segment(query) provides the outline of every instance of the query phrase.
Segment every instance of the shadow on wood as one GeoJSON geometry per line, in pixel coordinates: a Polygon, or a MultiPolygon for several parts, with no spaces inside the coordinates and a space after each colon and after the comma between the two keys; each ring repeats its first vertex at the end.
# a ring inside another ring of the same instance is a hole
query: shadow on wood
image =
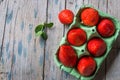
{"type": "Polygon", "coordinates": [[[113,45],[113,47],[110,52],[109,54],[103,63],[96,76],[94,79],[95,80],[106,80],[106,75],[109,71],[111,69],[112,65],[114,62],[116,58],[119,54],[119,47],[120,41],[119,43],[120,39],[119,36],[120,38],[120,33],[117,39],[113,45]],[[113,55],[113,53],[114,53],[114,54],[113,55]]]}
{"type": "Polygon", "coordinates": [[[107,60],[105,60],[102,65],[100,69],[99,69],[97,74],[95,78],[93,79],[96,80],[105,80],[105,70],[106,72],[105,65],[105,61],[107,60]]]}
{"type": "Polygon", "coordinates": [[[120,49],[120,32],[116,42],[117,48],[118,49],[120,49]]]}

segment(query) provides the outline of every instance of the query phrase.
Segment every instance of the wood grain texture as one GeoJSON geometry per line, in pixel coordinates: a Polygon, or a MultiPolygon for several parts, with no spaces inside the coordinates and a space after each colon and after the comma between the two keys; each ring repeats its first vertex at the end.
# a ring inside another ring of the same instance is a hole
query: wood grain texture
{"type": "Polygon", "coordinates": [[[0,36],[1,36],[0,39],[0,60],[1,58],[1,57],[3,53],[2,52],[3,47],[4,49],[3,44],[5,31],[3,30],[5,30],[6,22],[6,18],[7,14],[6,16],[7,12],[6,14],[7,8],[7,0],[5,1],[1,1],[0,4],[0,15],[1,13],[0,18],[0,23],[1,21],[0,29],[0,33],[1,31],[0,36]]]}
{"type": "Polygon", "coordinates": [[[59,12],[65,8],[65,1],[63,0],[48,0],[48,14],[47,12],[48,17],[47,22],[54,22],[54,24],[53,28],[49,29],[47,29],[48,38],[46,42],[45,53],[45,60],[44,75],[44,80],[54,80],[58,79],[59,80],[63,80],[63,76],[62,78],[63,73],[61,73],[61,71],[56,65],[54,61],[54,54],[55,54],[60,42],[61,38],[63,37],[64,29],[64,25],[59,22],[58,17],[59,12]]]}
{"type": "MultiPolygon", "coordinates": [[[[120,78],[120,62],[119,64],[120,58],[120,48],[119,50],[120,42],[120,35],[117,40],[115,45],[118,47],[114,48],[116,49],[112,51],[110,55],[107,59],[106,66],[106,80],[119,80],[120,78]]],[[[108,0],[108,13],[117,18],[119,19],[117,20],[120,20],[120,16],[119,13],[120,9],[118,4],[120,1],[120,0],[111,0],[113,1],[108,0]]]]}
{"type": "MultiPolygon", "coordinates": [[[[13,41],[10,40],[12,40],[11,37],[12,36],[11,33],[13,31],[11,31],[13,27],[10,25],[12,25],[11,22],[13,19],[13,10],[8,10],[9,8],[8,4],[9,6],[9,2],[6,0],[7,7],[6,10],[6,15],[5,13],[6,19],[4,25],[5,23],[4,27],[5,25],[4,29],[4,33],[3,42],[2,41],[3,46],[2,53],[3,53],[1,59],[1,60],[4,65],[4,69],[5,67],[4,73],[6,73],[7,74],[6,77],[7,80],[8,73],[11,69],[11,63],[12,63],[10,55],[11,57],[12,53],[12,48],[10,51],[9,49],[9,43],[12,44],[13,41]],[[7,39],[5,38],[8,37],[7,39]],[[8,64],[9,64],[9,65],[8,66],[8,64]]],[[[12,47],[13,46],[11,46],[11,47],[12,47]]]]}
{"type": "Polygon", "coordinates": [[[17,19],[18,22],[16,26],[18,26],[20,27],[15,29],[19,29],[20,32],[17,32],[16,30],[15,36],[16,40],[15,49],[14,53],[18,53],[16,55],[16,62],[14,66],[13,65],[13,70],[12,70],[15,75],[13,77],[14,80],[35,80],[43,79],[43,71],[44,55],[44,41],[40,38],[35,38],[34,33],[35,26],[46,21],[46,12],[47,2],[43,0],[40,1],[36,0],[22,0],[22,1],[20,0],[21,3],[18,5],[22,5],[20,9],[19,14],[17,19]],[[18,36],[20,37],[17,37],[18,36]],[[19,76],[19,79],[18,78],[19,76]]]}
{"type": "Polygon", "coordinates": [[[43,39],[39,38],[35,38],[34,33],[35,26],[41,23],[44,23],[46,20],[46,15],[47,1],[42,0],[38,1],[40,0],[28,0],[30,1],[26,0],[27,1],[22,0],[22,1],[20,0],[22,5],[24,2],[24,7],[20,6],[22,7],[18,17],[19,17],[18,20],[19,26],[23,27],[24,25],[23,32],[20,32],[21,33],[26,33],[24,34],[20,34],[20,36],[19,33],[19,32],[16,32],[17,36],[16,34],[16,37],[19,35],[19,36],[19,39],[18,37],[15,47],[16,45],[15,54],[16,52],[19,53],[15,56],[17,56],[16,65],[14,67],[13,71],[16,72],[17,72],[17,74],[13,76],[14,80],[18,80],[18,77],[20,77],[19,80],[37,80],[41,79],[42,80],[44,79],[43,75],[44,65],[44,50],[45,44],[44,46],[45,42],[44,43],[43,39]],[[19,19],[24,21],[21,21],[19,24],[19,19]],[[19,18],[22,17],[22,19],[19,18]],[[25,16],[22,15],[24,14],[25,16]]]}
{"type": "MultiPolygon", "coordinates": [[[[120,20],[120,16],[119,13],[120,9],[119,6],[120,0],[0,0],[0,24],[1,22],[0,29],[0,59],[0,80],[77,80],[76,78],[63,71],[60,70],[56,65],[53,58],[59,45],[61,39],[66,33],[68,29],[68,25],[64,25],[59,22],[58,18],[58,14],[61,10],[65,9],[69,9],[73,11],[75,15],[79,9],[81,5],[85,4],[90,4],[99,9],[112,15],[120,20]],[[48,33],[48,37],[47,41],[45,41],[41,38],[37,37],[36,39],[34,32],[35,26],[39,24],[45,22],[54,22],[54,26],[50,29],[46,29],[47,35],[48,33]]],[[[120,64],[120,35],[119,36],[108,57],[104,62],[96,77],[95,76],[95,80],[120,80],[120,68],[119,70],[120,64]]]]}
{"type": "Polygon", "coordinates": [[[7,47],[2,49],[4,54],[2,58],[4,63],[5,68],[5,72],[7,72],[7,80],[36,80],[43,79],[43,72],[44,54],[44,41],[40,38],[35,38],[34,34],[34,30],[35,26],[46,21],[46,12],[47,2],[43,0],[37,1],[39,0],[20,0],[12,1],[14,0],[9,0],[8,2],[7,0],[6,19],[5,32],[3,44],[3,47],[7,47]]]}

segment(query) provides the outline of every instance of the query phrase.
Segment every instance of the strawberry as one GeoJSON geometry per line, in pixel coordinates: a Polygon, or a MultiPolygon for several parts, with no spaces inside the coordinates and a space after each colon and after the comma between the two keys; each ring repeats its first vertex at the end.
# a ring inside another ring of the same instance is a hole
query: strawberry
{"type": "Polygon", "coordinates": [[[113,22],[109,19],[102,19],[104,20],[100,21],[99,26],[98,24],[97,29],[99,33],[102,37],[108,37],[112,36],[115,32],[115,27],[113,22]]]}
{"type": "Polygon", "coordinates": [[[96,63],[94,59],[92,57],[88,56],[84,56],[82,57],[81,57],[78,63],[77,68],[80,74],[84,76],[89,76],[93,74],[96,68],[96,63]]]}
{"type": "Polygon", "coordinates": [[[74,15],[72,11],[67,9],[64,9],[66,10],[62,10],[59,14],[58,17],[61,23],[66,24],[71,24],[73,21],[74,15]]]}
{"type": "Polygon", "coordinates": [[[86,33],[83,29],[79,28],[74,28],[70,30],[67,35],[67,39],[69,43],[75,46],[80,46],[86,42],[87,38],[86,33]]]}
{"type": "Polygon", "coordinates": [[[58,57],[61,63],[66,66],[69,67],[74,67],[76,64],[78,58],[76,53],[72,47],[68,45],[62,45],[61,47],[60,45],[58,57]]]}
{"type": "Polygon", "coordinates": [[[83,10],[80,16],[81,19],[84,24],[85,25],[90,26],[94,26],[98,23],[99,19],[99,15],[98,11],[92,8],[87,8],[83,10]]]}
{"type": "Polygon", "coordinates": [[[89,41],[87,45],[87,48],[90,53],[91,54],[96,57],[102,56],[105,52],[106,50],[106,44],[102,39],[98,38],[93,38],[90,40],[89,41]]]}

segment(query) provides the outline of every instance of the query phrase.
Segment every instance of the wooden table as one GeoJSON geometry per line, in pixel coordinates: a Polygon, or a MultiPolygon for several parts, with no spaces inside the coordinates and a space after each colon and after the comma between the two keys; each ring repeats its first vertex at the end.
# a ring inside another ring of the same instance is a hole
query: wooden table
{"type": "MultiPolygon", "coordinates": [[[[60,23],[58,19],[58,13],[62,10],[66,8],[72,10],[76,15],[76,13],[81,5],[86,4],[91,4],[95,7],[114,16],[120,20],[120,0],[0,0],[0,80],[77,80],[76,78],[63,71],[60,70],[56,65],[53,58],[54,55],[61,39],[64,35],[68,29],[68,27],[60,23]],[[46,22],[54,22],[54,27],[46,30],[48,37],[47,42],[42,39],[38,37],[36,39],[34,31],[35,27],[35,26],[39,24],[46,22]]],[[[96,77],[95,80],[120,80],[120,53],[120,38],[119,36],[113,48],[110,53],[111,53],[108,58],[104,62],[102,67],[96,77]]]]}

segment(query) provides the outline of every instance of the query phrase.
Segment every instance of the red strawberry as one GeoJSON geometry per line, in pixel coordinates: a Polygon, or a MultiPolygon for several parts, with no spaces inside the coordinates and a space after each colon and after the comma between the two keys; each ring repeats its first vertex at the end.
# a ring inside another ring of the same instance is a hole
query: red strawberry
{"type": "Polygon", "coordinates": [[[96,57],[102,56],[105,52],[106,50],[106,44],[102,39],[98,38],[94,38],[90,40],[87,45],[87,48],[90,53],[91,54],[96,57]]]}
{"type": "Polygon", "coordinates": [[[84,76],[88,76],[92,75],[96,68],[96,63],[94,59],[92,57],[88,56],[84,56],[82,57],[81,57],[78,63],[77,68],[80,74],[84,76]]]}
{"type": "Polygon", "coordinates": [[[86,34],[84,30],[79,28],[75,28],[73,29],[72,29],[68,32],[67,37],[68,42],[73,45],[75,46],[79,46],[85,43],[87,38],[86,34]]]}
{"type": "Polygon", "coordinates": [[[99,19],[99,15],[98,11],[92,8],[87,8],[83,10],[80,16],[81,20],[83,21],[84,25],[90,26],[94,26],[98,23],[99,19]]]}
{"type": "Polygon", "coordinates": [[[76,64],[78,58],[76,53],[72,47],[68,45],[62,45],[61,47],[60,45],[58,57],[60,61],[61,63],[62,61],[62,64],[68,67],[74,67],[76,64]]]}
{"type": "Polygon", "coordinates": [[[59,15],[58,16],[61,23],[66,24],[71,24],[73,21],[74,15],[72,11],[67,9],[63,10],[59,13],[59,15]]]}
{"type": "Polygon", "coordinates": [[[109,19],[103,19],[99,24],[97,28],[98,31],[101,36],[105,37],[109,37],[113,35],[115,31],[115,27],[113,22],[109,19]]]}

